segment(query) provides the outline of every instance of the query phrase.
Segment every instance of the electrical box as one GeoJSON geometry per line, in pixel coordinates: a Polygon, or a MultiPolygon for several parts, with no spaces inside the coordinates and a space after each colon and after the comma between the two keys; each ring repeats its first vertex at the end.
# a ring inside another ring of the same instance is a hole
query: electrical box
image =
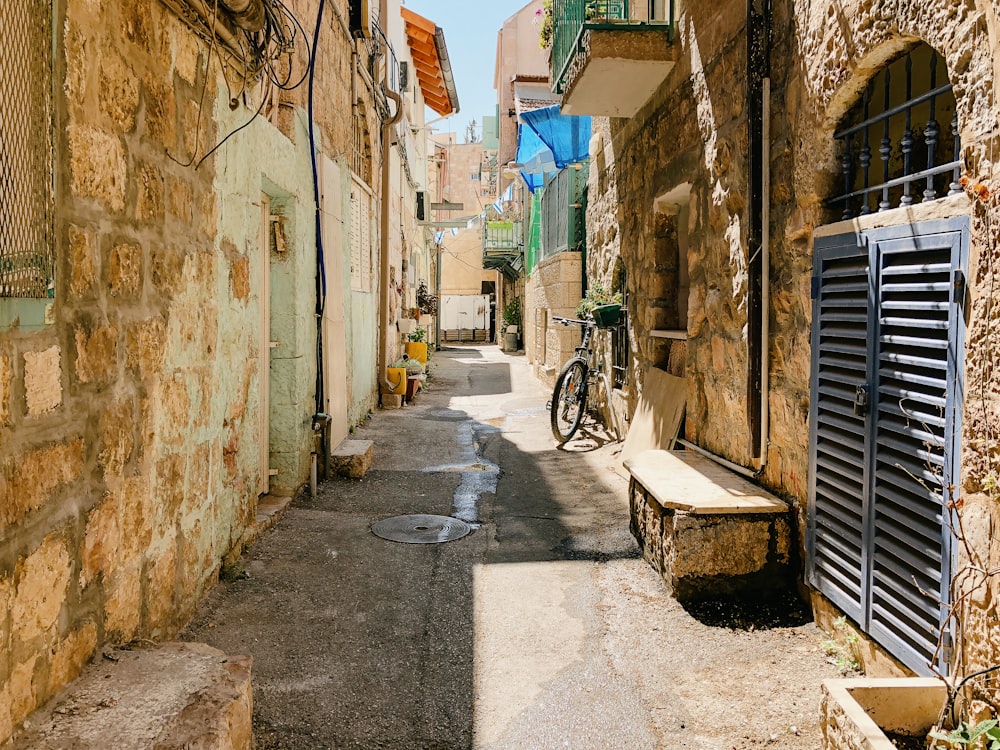
{"type": "Polygon", "coordinates": [[[352,33],[355,37],[360,37],[369,38],[372,36],[371,15],[369,0],[350,0],[349,9],[349,26],[352,33]]]}

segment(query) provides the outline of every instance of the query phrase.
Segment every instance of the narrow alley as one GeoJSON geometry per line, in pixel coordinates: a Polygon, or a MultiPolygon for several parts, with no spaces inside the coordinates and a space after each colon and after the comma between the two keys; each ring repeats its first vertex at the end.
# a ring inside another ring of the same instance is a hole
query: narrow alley
{"type": "Polygon", "coordinates": [[[357,434],[376,443],[376,462],[363,480],[335,479],[322,483],[316,501],[302,496],[211,594],[181,637],[253,657],[255,732],[258,749],[379,748],[588,748],[784,748],[819,748],[819,680],[837,674],[821,647],[821,632],[805,623],[807,608],[738,622],[736,627],[714,626],[708,612],[686,612],[642,559],[629,531],[625,480],[612,470],[618,446],[595,427],[557,451],[548,429],[547,394],[521,357],[506,355],[493,345],[441,350],[433,360],[431,387],[403,410],[377,412],[357,434]],[[416,513],[463,517],[474,529],[466,537],[443,544],[405,544],[377,538],[369,527],[384,518],[416,513]]]}

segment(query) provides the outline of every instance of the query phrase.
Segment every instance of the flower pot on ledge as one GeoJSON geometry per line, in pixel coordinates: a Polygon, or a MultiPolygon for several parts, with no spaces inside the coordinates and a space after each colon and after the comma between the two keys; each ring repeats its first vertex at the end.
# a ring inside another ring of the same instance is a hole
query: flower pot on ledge
{"type": "Polygon", "coordinates": [[[423,342],[411,342],[413,341],[405,343],[405,352],[409,358],[417,360],[422,364],[426,364],[427,360],[427,344],[423,342]]]}
{"type": "Polygon", "coordinates": [[[897,746],[889,737],[893,735],[919,738],[922,742],[937,721],[947,698],[947,688],[941,680],[934,678],[851,678],[824,680],[822,684],[821,719],[823,738],[822,750],[896,750],[897,746]]]}
{"type": "Polygon", "coordinates": [[[391,393],[397,395],[405,396],[407,388],[407,370],[404,368],[389,367],[387,370],[387,380],[393,387],[391,393]]]}

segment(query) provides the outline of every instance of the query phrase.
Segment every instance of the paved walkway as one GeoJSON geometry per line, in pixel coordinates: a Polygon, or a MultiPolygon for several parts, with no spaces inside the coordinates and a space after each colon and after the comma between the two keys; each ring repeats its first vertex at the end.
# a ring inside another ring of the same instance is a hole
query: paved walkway
{"type": "Polygon", "coordinates": [[[585,750],[819,748],[819,679],[835,674],[819,646],[822,636],[814,626],[741,629],[713,626],[711,608],[691,615],[667,595],[655,573],[641,560],[628,530],[625,481],[612,470],[617,446],[602,435],[585,434],[558,451],[550,434],[543,390],[521,357],[504,355],[494,346],[453,348],[434,355],[432,385],[404,410],[378,412],[355,436],[376,441],[376,463],[364,480],[334,479],[322,485],[317,500],[302,498],[246,553],[243,573],[217,586],[183,636],[254,657],[255,727],[259,750],[366,749],[585,750]],[[461,540],[435,545],[400,544],[374,537],[370,524],[386,517],[413,513],[452,515],[475,523],[475,531],[461,540]]]}

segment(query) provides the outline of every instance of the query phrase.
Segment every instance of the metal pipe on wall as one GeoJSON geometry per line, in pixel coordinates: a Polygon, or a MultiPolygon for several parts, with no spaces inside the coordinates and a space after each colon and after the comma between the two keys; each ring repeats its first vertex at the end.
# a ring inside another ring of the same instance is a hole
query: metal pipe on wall
{"type": "Polygon", "coordinates": [[[767,344],[766,340],[768,311],[765,306],[764,247],[766,208],[769,198],[765,191],[767,165],[765,161],[765,82],[770,76],[771,18],[771,0],[747,0],[747,109],[749,152],[748,175],[748,193],[747,340],[747,412],[751,453],[756,463],[763,467],[767,446],[763,442],[764,413],[767,409],[765,384],[761,379],[766,371],[767,344]]]}
{"type": "MultiPolygon", "coordinates": [[[[395,113],[381,124],[381,173],[379,287],[379,323],[378,372],[377,380],[380,394],[393,392],[394,386],[387,378],[389,336],[389,281],[390,273],[389,250],[389,209],[391,194],[389,180],[391,173],[390,155],[392,140],[392,130],[403,116],[402,98],[390,89],[390,64],[384,64],[383,86],[386,96],[395,103],[395,113]]],[[[388,29],[388,0],[380,0],[380,21],[384,29],[388,29]]]]}
{"type": "Polygon", "coordinates": [[[760,447],[757,463],[758,472],[762,471],[767,462],[769,438],[769,348],[770,274],[770,146],[770,77],[765,77],[763,81],[762,104],[762,171],[761,175],[763,200],[761,209],[762,219],[761,266],[762,281],[761,286],[761,307],[762,311],[761,332],[762,351],[760,380],[761,384],[760,403],[760,447]]]}
{"type": "Polygon", "coordinates": [[[756,473],[745,467],[730,461],[701,447],[696,444],[684,439],[678,438],[675,442],[722,466],[734,472],[752,479],[756,479],[756,473]]]}

